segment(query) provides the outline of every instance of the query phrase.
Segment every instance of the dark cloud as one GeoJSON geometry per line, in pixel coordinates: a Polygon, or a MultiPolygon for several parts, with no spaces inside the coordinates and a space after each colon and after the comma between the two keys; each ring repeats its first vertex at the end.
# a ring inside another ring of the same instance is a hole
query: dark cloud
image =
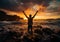
{"type": "Polygon", "coordinates": [[[51,2],[48,8],[48,11],[51,12],[58,12],[59,14],[60,10],[60,1],[57,0],[56,2],[52,1],[54,2],[51,2]]]}
{"type": "Polygon", "coordinates": [[[52,0],[0,0],[0,8],[5,9],[12,11],[21,11],[23,8],[24,10],[28,8],[33,4],[33,5],[36,4],[40,4],[38,5],[43,4],[43,6],[47,6],[46,7],[50,4],[48,3],[52,0]],[[32,3],[32,4],[31,5],[31,3],[32,3]]]}
{"type": "Polygon", "coordinates": [[[16,2],[12,1],[14,2],[7,0],[0,0],[0,8],[11,10],[14,10],[14,6],[16,9],[17,5],[16,2]]]}
{"type": "Polygon", "coordinates": [[[55,1],[50,2],[48,7],[47,8],[47,12],[52,14],[50,15],[52,16],[60,16],[60,1],[59,0],[55,0],[55,1]]]}

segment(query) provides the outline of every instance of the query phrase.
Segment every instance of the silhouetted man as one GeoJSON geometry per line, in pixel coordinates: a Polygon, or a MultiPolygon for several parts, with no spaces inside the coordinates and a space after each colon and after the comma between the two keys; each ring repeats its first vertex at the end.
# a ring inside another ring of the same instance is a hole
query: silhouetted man
{"type": "Polygon", "coordinates": [[[33,17],[32,16],[30,13],[29,17],[26,15],[24,11],[23,12],[24,14],[28,20],[28,32],[31,30],[32,31],[33,19],[36,15],[38,11],[35,13],[33,17]]]}

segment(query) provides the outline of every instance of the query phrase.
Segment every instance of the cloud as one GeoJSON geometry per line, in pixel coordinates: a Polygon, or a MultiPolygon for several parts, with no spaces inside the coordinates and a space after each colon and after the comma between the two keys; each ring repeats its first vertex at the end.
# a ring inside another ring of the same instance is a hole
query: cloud
{"type": "Polygon", "coordinates": [[[60,0],[59,2],[57,1],[53,2],[55,1],[51,2],[50,3],[50,4],[47,8],[48,11],[51,12],[60,12],[60,0]]]}
{"type": "Polygon", "coordinates": [[[0,0],[0,9],[4,9],[12,11],[14,11],[18,12],[22,10],[25,10],[30,7],[36,4],[41,5],[42,3],[44,7],[45,5],[45,7],[49,6],[49,2],[52,0],[0,0]]]}
{"type": "Polygon", "coordinates": [[[60,1],[59,0],[55,0],[55,1],[50,2],[48,8],[47,6],[47,10],[45,10],[49,13],[51,13],[51,16],[59,16],[60,14],[60,1]]]}

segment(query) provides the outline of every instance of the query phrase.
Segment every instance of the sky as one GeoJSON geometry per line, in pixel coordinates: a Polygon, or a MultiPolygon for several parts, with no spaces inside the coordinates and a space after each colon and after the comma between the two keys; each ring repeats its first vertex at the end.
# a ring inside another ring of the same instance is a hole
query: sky
{"type": "Polygon", "coordinates": [[[25,12],[28,17],[30,13],[32,16],[36,13],[37,10],[38,12],[35,18],[36,19],[49,19],[54,18],[52,19],[60,18],[60,0],[0,0],[0,10],[2,10],[6,12],[7,14],[12,15],[17,15],[24,18],[25,20],[26,18],[23,13],[22,11],[26,11],[25,12]]]}

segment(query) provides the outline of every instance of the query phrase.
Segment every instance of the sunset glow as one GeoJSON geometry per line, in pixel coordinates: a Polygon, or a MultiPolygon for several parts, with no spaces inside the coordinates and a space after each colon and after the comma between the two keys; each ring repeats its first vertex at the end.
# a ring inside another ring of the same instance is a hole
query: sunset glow
{"type": "MultiPolygon", "coordinates": [[[[25,12],[28,17],[30,13],[32,16],[33,16],[38,9],[38,12],[35,18],[33,19],[47,19],[54,18],[52,19],[59,18],[60,18],[60,13],[59,10],[60,10],[59,6],[60,8],[59,3],[56,2],[58,1],[53,1],[51,2],[50,2],[48,6],[46,6],[48,3],[45,5],[44,2],[39,4],[40,3],[36,3],[36,4],[31,2],[23,4],[25,3],[22,2],[20,3],[21,5],[18,4],[18,2],[16,2],[19,6],[17,8],[13,7],[16,8],[11,11],[6,9],[2,9],[3,11],[4,11],[9,15],[17,15],[25,19],[27,18],[24,16],[22,11],[26,11],[25,12]],[[25,6],[24,7],[24,5],[25,5],[25,6]],[[29,5],[30,5],[30,6],[29,7],[29,5]],[[56,8],[56,9],[55,10],[55,8],[56,8]],[[14,10],[14,11],[13,12],[13,10],[14,10]]],[[[0,10],[1,10],[1,9],[0,9],[0,10]]]]}

